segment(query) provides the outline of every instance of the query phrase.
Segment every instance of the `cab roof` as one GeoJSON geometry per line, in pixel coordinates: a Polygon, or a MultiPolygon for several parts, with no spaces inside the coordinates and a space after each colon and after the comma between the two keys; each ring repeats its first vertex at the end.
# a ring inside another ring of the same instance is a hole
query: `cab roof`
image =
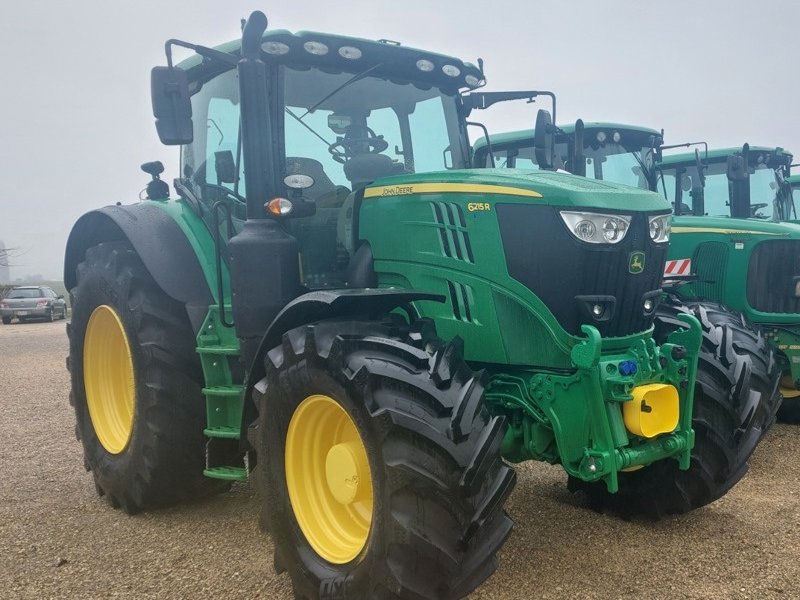
{"type": "MultiPolygon", "coordinates": [[[[584,122],[584,130],[602,130],[630,132],[651,135],[660,136],[661,132],[657,130],[640,126],[608,122],[584,122]]],[[[513,145],[519,142],[530,141],[532,142],[535,131],[534,129],[520,130],[489,135],[492,145],[513,145]]],[[[575,123],[558,126],[567,135],[572,135],[575,131],[575,123]]],[[[474,147],[476,149],[486,146],[486,138],[481,138],[475,142],[474,147]]]]}
{"type": "MultiPolygon", "coordinates": [[[[391,40],[372,40],[320,32],[302,31],[294,33],[287,30],[267,30],[262,37],[262,59],[269,63],[278,63],[303,67],[315,66],[357,73],[370,69],[370,74],[388,76],[394,75],[440,87],[459,89],[464,88],[474,89],[484,84],[484,77],[481,71],[473,64],[451,56],[405,46],[391,40]],[[320,44],[325,48],[323,53],[311,53],[308,48],[313,48],[319,52],[324,48],[320,44]],[[446,74],[443,68],[450,66],[447,70],[454,75],[446,74]]],[[[222,68],[199,55],[195,54],[176,65],[189,73],[189,80],[201,79],[206,71],[218,71],[222,68]]],[[[214,48],[219,51],[239,56],[241,48],[241,39],[228,42],[214,48]]],[[[227,64],[222,70],[230,68],[227,64]]]]}
{"type": "MultiPolygon", "coordinates": [[[[662,156],[661,166],[672,166],[684,164],[694,164],[696,159],[694,152],[662,156]]],[[[712,149],[708,151],[707,158],[708,162],[714,162],[724,160],[730,156],[742,151],[742,146],[738,147],[712,149]]],[[[770,153],[787,155],[790,161],[793,155],[791,152],[779,147],[755,146],[751,145],[749,149],[751,153],[770,153]]],[[[701,158],[705,158],[704,154],[701,150],[701,158]]]]}

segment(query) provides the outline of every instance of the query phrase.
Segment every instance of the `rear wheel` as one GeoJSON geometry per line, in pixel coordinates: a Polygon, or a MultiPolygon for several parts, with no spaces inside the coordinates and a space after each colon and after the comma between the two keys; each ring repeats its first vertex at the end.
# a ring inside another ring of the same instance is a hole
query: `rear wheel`
{"type": "Polygon", "coordinates": [[[193,332],[183,306],[169,297],[156,285],[134,251],[126,242],[99,244],[86,251],[86,259],[77,268],[77,286],[71,290],[72,319],[68,329],[70,337],[69,363],[72,379],[71,401],[76,411],[76,435],[83,444],[86,468],[92,472],[98,493],[106,496],[112,506],[134,513],[146,508],[167,505],[222,489],[226,484],[203,478],[204,450],[205,403],[200,389],[201,371],[195,348],[193,332]]]}
{"type": "Polygon", "coordinates": [[[54,309],[51,308],[48,312],[46,316],[46,320],[49,322],[53,322],[55,320],[54,317],[54,309]]]}
{"type": "Polygon", "coordinates": [[[4,325],[8,325],[11,323],[12,317],[8,317],[4,316],[3,318],[2,316],[2,322],[4,325]]]}
{"type": "Polygon", "coordinates": [[[608,494],[604,484],[590,484],[570,478],[570,489],[586,491],[592,506],[597,509],[608,507],[625,516],[644,514],[655,517],[684,513],[714,501],[729,491],[747,472],[749,458],[763,435],[774,422],[780,399],[778,388],[779,371],[773,353],[760,334],[751,328],[742,315],[731,311],[719,304],[694,302],[683,304],[669,299],[659,307],[656,317],[654,337],[659,344],[666,342],[668,335],[682,325],[677,316],[682,313],[693,314],[700,321],[703,331],[695,390],[693,425],[696,437],[688,471],[680,471],[675,460],[665,460],[635,471],[620,474],[620,491],[616,494],[608,494]]]}
{"type": "Polygon", "coordinates": [[[500,446],[505,428],[501,418],[490,416],[484,404],[482,379],[462,362],[459,341],[440,347],[432,354],[414,346],[402,324],[387,322],[326,321],[292,330],[266,358],[266,392],[256,394],[259,416],[255,430],[259,466],[265,466],[260,492],[276,548],[275,566],[289,571],[297,598],[439,599],[465,597],[496,569],[495,554],[511,531],[511,522],[502,507],[515,482],[515,473],[500,460],[500,446]]]}

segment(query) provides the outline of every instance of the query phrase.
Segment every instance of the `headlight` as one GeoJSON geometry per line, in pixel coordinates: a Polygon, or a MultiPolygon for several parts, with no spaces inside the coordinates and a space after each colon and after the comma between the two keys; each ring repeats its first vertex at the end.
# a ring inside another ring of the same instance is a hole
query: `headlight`
{"type": "Polygon", "coordinates": [[[607,243],[615,244],[623,240],[630,226],[631,217],[623,215],[613,215],[582,212],[561,211],[560,214],[564,222],[573,235],[582,241],[599,244],[607,243]]]}
{"type": "Polygon", "coordinates": [[[668,214],[664,215],[660,215],[649,218],[649,234],[652,241],[658,243],[668,242],[670,237],[671,221],[671,215],[668,214]]]}

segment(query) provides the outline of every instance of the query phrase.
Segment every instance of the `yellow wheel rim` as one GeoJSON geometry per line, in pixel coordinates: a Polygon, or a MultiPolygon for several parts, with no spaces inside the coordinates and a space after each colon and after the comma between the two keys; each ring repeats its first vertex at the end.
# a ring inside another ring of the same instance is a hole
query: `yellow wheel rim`
{"type": "Polygon", "coordinates": [[[135,378],[130,348],[124,327],[116,311],[108,305],[101,305],[94,310],[89,320],[84,341],[83,371],[88,410],[95,433],[102,446],[111,454],[119,454],[127,447],[133,428],[135,401],[135,378]]]}
{"type": "Polygon", "coordinates": [[[373,484],[365,446],[353,420],[339,403],[326,395],[312,395],[305,399],[294,412],[289,425],[285,449],[285,467],[288,492],[295,518],[308,542],[320,557],[334,564],[344,564],[356,558],[366,545],[371,527],[373,508],[373,484]]]}

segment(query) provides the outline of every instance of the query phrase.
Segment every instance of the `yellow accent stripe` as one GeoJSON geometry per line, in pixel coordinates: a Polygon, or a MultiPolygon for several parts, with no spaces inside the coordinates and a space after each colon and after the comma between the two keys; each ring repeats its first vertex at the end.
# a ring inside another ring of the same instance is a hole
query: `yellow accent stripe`
{"type": "Polygon", "coordinates": [[[511,195],[538,198],[543,196],[539,193],[531,190],[527,190],[514,187],[484,184],[442,183],[423,183],[419,184],[384,186],[369,188],[365,191],[364,198],[370,198],[418,194],[449,193],[469,193],[492,194],[511,195]]]}
{"type": "Polygon", "coordinates": [[[671,229],[671,233],[716,233],[729,235],[736,234],[772,235],[785,235],[781,233],[776,233],[753,230],[732,229],[722,228],[700,227],[673,227],[671,229]]]}

